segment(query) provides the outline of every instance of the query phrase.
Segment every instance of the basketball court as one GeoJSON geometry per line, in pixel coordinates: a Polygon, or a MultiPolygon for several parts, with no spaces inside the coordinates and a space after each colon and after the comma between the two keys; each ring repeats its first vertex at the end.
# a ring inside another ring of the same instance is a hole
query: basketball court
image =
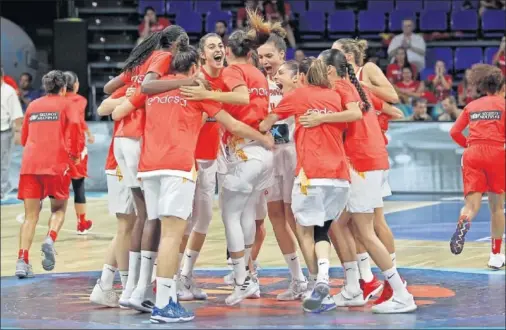
{"type": "MultiPolygon", "coordinates": [[[[419,307],[415,313],[396,315],[375,315],[370,312],[371,304],[361,308],[340,309],[320,315],[303,313],[300,302],[277,302],[275,296],[289,285],[288,272],[274,237],[270,223],[266,221],[267,236],[258,259],[262,268],[259,272],[262,293],[260,299],[247,299],[238,306],[228,307],[223,301],[233,288],[225,285],[222,278],[230,271],[226,268],[224,230],[217,206],[207,239],[197,265],[196,277],[209,296],[209,301],[183,303],[196,312],[196,319],[191,323],[177,324],[177,328],[215,328],[258,329],[290,328],[299,329],[332,328],[472,328],[483,327],[505,329],[505,271],[491,271],[486,266],[490,251],[490,216],[485,199],[481,212],[474,221],[462,254],[456,257],[450,253],[448,241],[455,228],[456,217],[462,205],[462,198],[426,195],[398,195],[388,199],[385,206],[388,221],[396,237],[397,261],[401,274],[408,282],[408,288],[415,298],[419,307]]],[[[31,261],[36,276],[32,279],[19,280],[13,276],[17,254],[19,227],[16,217],[23,213],[23,207],[13,194],[1,203],[1,268],[2,328],[117,328],[135,329],[164,327],[149,323],[149,315],[129,310],[104,308],[90,304],[88,299],[103,264],[103,255],[116,230],[115,218],[108,215],[106,195],[101,193],[88,193],[88,215],[94,222],[94,230],[87,236],[77,236],[72,202],[69,201],[66,222],[56,242],[57,262],[53,272],[44,272],[41,266],[41,255],[37,252],[47,231],[47,221],[49,217],[48,200],[44,204],[31,253],[31,261]]],[[[333,254],[331,274],[332,294],[337,293],[343,284],[343,274],[337,257],[333,254]]],[[[120,290],[119,277],[115,287],[120,290]]]]}

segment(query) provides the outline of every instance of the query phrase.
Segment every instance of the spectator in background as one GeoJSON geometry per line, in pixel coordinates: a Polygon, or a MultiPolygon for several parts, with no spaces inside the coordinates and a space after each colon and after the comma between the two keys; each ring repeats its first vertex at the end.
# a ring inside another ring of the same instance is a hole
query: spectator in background
{"type": "Polygon", "coordinates": [[[228,26],[227,22],[223,20],[220,20],[216,22],[215,26],[215,30],[214,32],[220,36],[225,47],[228,43],[228,33],[227,35],[228,30],[228,26]]]}
{"type": "Polygon", "coordinates": [[[413,102],[413,115],[410,116],[406,118],[406,120],[411,121],[431,121],[433,120],[431,116],[427,114],[427,101],[424,99],[419,98],[421,99],[415,99],[413,102]]]}
{"type": "Polygon", "coordinates": [[[402,28],[403,33],[394,37],[391,42],[389,46],[387,51],[390,58],[392,58],[392,64],[394,61],[394,56],[399,48],[404,49],[407,55],[408,61],[413,64],[417,67],[417,72],[420,72],[425,66],[425,61],[426,45],[424,40],[422,36],[413,33],[414,27],[414,22],[410,19],[404,19],[402,28]]]}
{"type": "Polygon", "coordinates": [[[462,111],[462,110],[458,108],[456,100],[454,96],[449,96],[443,100],[441,104],[444,111],[445,112],[438,117],[438,121],[454,121],[458,118],[462,111]]]}
{"type": "Polygon", "coordinates": [[[238,9],[237,14],[236,23],[236,27],[239,29],[246,28],[248,25],[247,18],[247,14],[246,10],[248,9],[256,12],[259,16],[264,16],[263,10],[263,6],[261,2],[257,0],[244,0],[244,7],[238,9]]]}
{"type": "Polygon", "coordinates": [[[288,41],[291,48],[296,48],[296,42],[292,28],[290,24],[291,10],[290,5],[283,0],[268,0],[263,2],[263,10],[265,14],[267,20],[271,22],[276,22],[280,21],[285,29],[287,33],[286,37],[288,41]]]}
{"type": "Polygon", "coordinates": [[[297,49],[294,54],[294,58],[298,63],[302,62],[303,59],[304,61],[305,55],[305,54],[303,50],[301,49],[297,49]]]}
{"type": "Polygon", "coordinates": [[[503,10],[505,9],[506,1],[502,0],[480,0],[480,7],[479,11],[480,17],[487,10],[503,10]]]}
{"type": "Polygon", "coordinates": [[[25,72],[20,76],[19,83],[19,98],[22,106],[23,114],[30,103],[30,102],[42,96],[41,91],[34,89],[32,85],[33,79],[31,74],[25,72]]]}
{"type": "Polygon", "coordinates": [[[395,83],[394,87],[396,90],[403,105],[399,105],[403,112],[406,117],[412,114],[412,110],[411,105],[414,99],[421,98],[424,94],[425,88],[423,82],[414,79],[412,68],[408,67],[404,67],[402,70],[402,80],[395,83]]]}
{"type": "Polygon", "coordinates": [[[1,149],[1,184],[0,188],[1,198],[3,200],[6,196],[13,188],[10,181],[9,171],[10,167],[14,141],[19,144],[21,140],[20,135],[23,118],[23,114],[16,90],[11,86],[4,82],[3,67],[0,70],[0,85],[1,107],[0,125],[1,149]]]}
{"type": "Polygon", "coordinates": [[[442,61],[436,61],[434,71],[435,73],[428,76],[427,79],[426,86],[428,91],[427,98],[430,103],[440,103],[444,99],[450,95],[452,87],[453,79],[451,75],[447,74],[445,63],[442,61]]]}
{"type": "Polygon", "coordinates": [[[411,68],[412,78],[415,79],[418,74],[417,69],[415,65],[410,63],[407,58],[405,49],[401,48],[398,48],[395,53],[394,62],[388,65],[387,68],[386,76],[392,84],[396,85],[395,84],[403,79],[403,68],[411,68]]]}
{"type": "Polygon", "coordinates": [[[503,36],[498,52],[494,55],[492,64],[498,66],[502,71],[504,76],[505,75],[506,77],[506,60],[505,56],[506,36],[503,36]]]}
{"type": "Polygon", "coordinates": [[[144,14],[143,21],[138,28],[139,34],[139,38],[136,44],[139,44],[143,40],[153,33],[161,31],[165,28],[171,25],[171,22],[166,18],[162,17],[158,17],[153,7],[149,6],[145,8],[144,14]]]}
{"type": "Polygon", "coordinates": [[[458,88],[458,105],[463,106],[467,105],[467,104],[476,99],[479,97],[476,87],[469,83],[470,76],[471,72],[471,69],[467,69],[464,76],[463,80],[459,83],[458,88]]]}

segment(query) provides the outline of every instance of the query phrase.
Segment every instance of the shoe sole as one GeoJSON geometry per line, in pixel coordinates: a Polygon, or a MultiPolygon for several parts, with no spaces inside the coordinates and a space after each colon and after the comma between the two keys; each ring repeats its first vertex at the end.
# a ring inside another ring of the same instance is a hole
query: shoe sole
{"type": "Polygon", "coordinates": [[[42,261],[42,266],[44,270],[49,271],[53,270],[55,266],[55,257],[54,250],[51,246],[51,245],[47,243],[43,243],[41,250],[44,255],[44,259],[42,261]]]}
{"type": "Polygon", "coordinates": [[[127,303],[129,303],[129,308],[132,309],[136,310],[140,312],[147,313],[152,313],[152,308],[146,307],[144,300],[143,302],[139,304],[135,301],[132,302],[131,300],[127,303]]]}
{"type": "Polygon", "coordinates": [[[194,316],[190,317],[182,318],[176,318],[172,319],[168,318],[155,318],[151,317],[150,320],[151,323],[155,324],[159,324],[176,323],[188,322],[194,319],[194,316]]]}
{"type": "Polygon", "coordinates": [[[92,223],[91,227],[86,230],[82,231],[77,230],[79,231],[77,231],[77,235],[86,235],[92,230],[93,226],[93,225],[92,223]]]}
{"type": "Polygon", "coordinates": [[[384,284],[381,284],[378,288],[372,291],[364,300],[366,303],[374,296],[375,296],[383,290],[384,286],[384,284]]]}
{"type": "Polygon", "coordinates": [[[225,301],[226,305],[229,306],[233,306],[240,303],[242,300],[246,299],[255,293],[257,290],[251,292],[250,293],[248,292],[245,293],[244,297],[234,301],[231,303],[227,303],[226,299],[225,301]]]}
{"type": "Polygon", "coordinates": [[[470,222],[466,220],[463,221],[458,223],[457,226],[456,230],[452,236],[450,243],[450,249],[453,254],[458,255],[462,252],[464,247],[465,241],[465,237],[470,228],[470,222]]]}
{"type": "Polygon", "coordinates": [[[35,276],[32,274],[28,273],[25,271],[16,271],[15,273],[15,277],[16,275],[19,279],[28,278],[32,278],[35,276]]]}
{"type": "Polygon", "coordinates": [[[329,286],[325,285],[317,284],[314,289],[315,292],[319,295],[317,299],[313,299],[312,295],[307,299],[303,301],[303,306],[304,310],[314,311],[319,309],[320,308],[324,298],[328,295],[330,290],[329,286]]]}
{"type": "Polygon", "coordinates": [[[391,311],[387,311],[375,310],[373,306],[372,311],[372,312],[376,314],[394,314],[407,313],[415,311],[417,309],[417,305],[414,304],[401,309],[391,311]]]}
{"type": "Polygon", "coordinates": [[[498,267],[493,266],[489,265],[488,264],[488,268],[492,269],[493,270],[500,270],[505,267],[505,265],[503,262],[502,266],[498,267]]]}

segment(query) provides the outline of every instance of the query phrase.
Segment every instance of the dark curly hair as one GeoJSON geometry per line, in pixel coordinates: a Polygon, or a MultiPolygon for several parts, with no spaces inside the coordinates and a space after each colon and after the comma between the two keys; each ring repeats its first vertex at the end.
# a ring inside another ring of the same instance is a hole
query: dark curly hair
{"type": "Polygon", "coordinates": [[[501,91],[505,83],[505,79],[503,74],[501,70],[494,66],[486,64],[474,64],[471,69],[470,80],[470,84],[476,86],[479,92],[483,94],[495,94],[501,91]]]}
{"type": "Polygon", "coordinates": [[[53,70],[45,74],[42,78],[42,84],[44,89],[47,94],[57,94],[65,87],[66,87],[67,82],[65,76],[63,72],[59,70],[53,70]]]}

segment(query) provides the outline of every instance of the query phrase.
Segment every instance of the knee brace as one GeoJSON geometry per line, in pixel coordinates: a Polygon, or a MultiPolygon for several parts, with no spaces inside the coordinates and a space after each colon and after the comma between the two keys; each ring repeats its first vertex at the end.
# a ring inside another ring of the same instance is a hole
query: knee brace
{"type": "Polygon", "coordinates": [[[81,178],[77,179],[72,179],[72,185],[74,193],[74,201],[75,203],[84,204],[86,203],[85,193],[84,178],[81,178]]]}
{"type": "Polygon", "coordinates": [[[314,227],[314,240],[315,244],[321,241],[326,241],[330,243],[330,238],[329,240],[328,232],[329,230],[333,220],[327,220],[326,222],[325,220],[323,227],[315,226],[314,227]]]}

